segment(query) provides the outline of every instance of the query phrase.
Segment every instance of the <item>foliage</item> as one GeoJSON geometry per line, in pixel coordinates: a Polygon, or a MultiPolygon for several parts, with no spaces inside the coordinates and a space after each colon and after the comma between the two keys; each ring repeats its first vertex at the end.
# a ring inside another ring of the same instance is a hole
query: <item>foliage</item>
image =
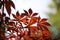
{"type": "Polygon", "coordinates": [[[37,16],[38,15],[38,13],[33,13],[32,9],[31,8],[28,11],[24,10],[24,13],[22,13],[20,14],[17,10],[16,15],[15,14],[12,14],[13,17],[14,17],[14,19],[10,19],[10,14],[11,14],[11,6],[15,9],[15,6],[12,0],[5,0],[3,1],[3,4],[1,4],[1,9],[3,7],[3,10],[4,10],[4,6],[6,9],[8,13],[9,17],[6,16],[6,13],[4,13],[4,11],[2,11],[2,13],[0,12],[0,40],[13,40],[13,38],[15,38],[15,40],[51,40],[51,37],[50,37],[50,31],[48,29],[47,26],[50,26],[50,24],[48,23],[46,18],[43,18],[42,20],[40,16],[37,16]],[[8,36],[6,36],[7,34],[10,34],[8,36]],[[36,26],[33,26],[34,23],[36,26]],[[5,33],[7,33],[5,36],[5,33]],[[9,31],[10,33],[8,33],[9,31]],[[23,24],[25,24],[23,25],[23,24]],[[26,25],[24,26],[24,25],[26,25]]]}

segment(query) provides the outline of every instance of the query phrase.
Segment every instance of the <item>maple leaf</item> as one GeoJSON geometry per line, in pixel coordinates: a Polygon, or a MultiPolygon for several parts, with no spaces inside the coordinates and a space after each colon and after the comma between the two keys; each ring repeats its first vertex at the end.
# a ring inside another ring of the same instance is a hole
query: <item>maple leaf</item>
{"type": "Polygon", "coordinates": [[[28,22],[28,26],[33,24],[37,22],[36,21],[37,17],[35,17],[39,14],[37,13],[33,13],[32,9],[30,8],[28,11],[24,10],[25,14],[24,12],[24,15],[27,16],[28,22]]]}
{"type": "Polygon", "coordinates": [[[14,3],[10,0],[6,1],[8,0],[4,0],[4,5],[9,15],[11,14],[11,5],[15,10],[15,6],[14,3]]]}
{"type": "Polygon", "coordinates": [[[20,22],[20,21],[26,24],[28,20],[25,16],[25,19],[22,13],[21,15],[17,10],[16,15],[12,14],[14,18],[20,22]]]}
{"type": "Polygon", "coordinates": [[[48,30],[47,26],[51,26],[46,20],[48,19],[45,18],[41,19],[39,15],[38,20],[38,24],[40,27],[40,28],[44,30],[44,29],[48,30]]]}

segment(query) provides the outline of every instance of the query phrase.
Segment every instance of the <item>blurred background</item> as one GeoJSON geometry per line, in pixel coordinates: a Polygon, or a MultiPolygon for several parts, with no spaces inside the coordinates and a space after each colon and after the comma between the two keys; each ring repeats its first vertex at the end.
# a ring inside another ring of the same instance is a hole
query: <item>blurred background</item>
{"type": "Polygon", "coordinates": [[[52,33],[52,38],[55,38],[60,40],[60,0],[51,0],[51,2],[48,6],[49,9],[50,7],[50,12],[47,13],[50,13],[46,15],[49,17],[49,22],[53,25],[49,28],[52,33]]]}
{"type": "MultiPolygon", "coordinates": [[[[48,27],[51,32],[51,35],[53,39],[55,38],[60,40],[60,0],[13,0],[16,6],[16,10],[15,11],[12,7],[12,13],[16,13],[16,11],[19,11],[20,13],[24,11],[22,10],[28,10],[30,7],[33,11],[34,12],[38,12],[42,19],[43,18],[48,18],[48,21],[51,25],[51,27],[48,27]]],[[[13,18],[12,15],[11,18],[13,18]]]]}

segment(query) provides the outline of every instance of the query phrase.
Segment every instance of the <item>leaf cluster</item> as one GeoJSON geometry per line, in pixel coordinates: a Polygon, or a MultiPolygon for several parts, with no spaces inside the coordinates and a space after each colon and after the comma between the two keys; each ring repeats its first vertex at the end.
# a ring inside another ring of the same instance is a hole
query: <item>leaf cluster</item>
{"type": "Polygon", "coordinates": [[[9,16],[9,17],[6,16],[6,12],[5,14],[3,10],[2,12],[1,14],[0,12],[0,34],[1,32],[0,36],[0,40],[10,40],[8,39],[12,40],[12,38],[15,38],[15,40],[51,40],[50,33],[50,32],[47,27],[48,26],[50,26],[50,24],[48,23],[46,18],[41,19],[41,17],[37,15],[39,14],[37,13],[33,13],[32,9],[30,8],[28,11],[24,10],[24,13],[19,13],[19,11],[16,12],[16,15],[14,14],[11,15],[15,18],[14,19],[10,19],[11,9],[12,6],[15,10],[15,6],[12,0],[4,0],[4,5],[1,4],[1,8],[3,5],[3,9],[4,9],[5,6],[7,13],[9,16]],[[8,30],[10,32],[9,37],[7,36],[6,38],[5,34],[8,30]],[[36,26],[33,26],[33,24],[36,24],[36,26]],[[15,32],[16,34],[17,35],[14,34],[15,32]],[[25,25],[25,26],[24,27],[24,25],[25,25]]]}

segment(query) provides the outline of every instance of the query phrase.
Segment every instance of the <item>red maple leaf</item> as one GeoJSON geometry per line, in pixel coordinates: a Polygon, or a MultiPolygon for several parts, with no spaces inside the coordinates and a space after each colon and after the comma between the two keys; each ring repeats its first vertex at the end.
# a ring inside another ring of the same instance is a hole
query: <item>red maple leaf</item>
{"type": "Polygon", "coordinates": [[[38,19],[38,23],[39,27],[43,30],[45,29],[48,30],[47,26],[50,26],[50,24],[48,23],[46,18],[41,19],[39,15],[38,19]]]}

